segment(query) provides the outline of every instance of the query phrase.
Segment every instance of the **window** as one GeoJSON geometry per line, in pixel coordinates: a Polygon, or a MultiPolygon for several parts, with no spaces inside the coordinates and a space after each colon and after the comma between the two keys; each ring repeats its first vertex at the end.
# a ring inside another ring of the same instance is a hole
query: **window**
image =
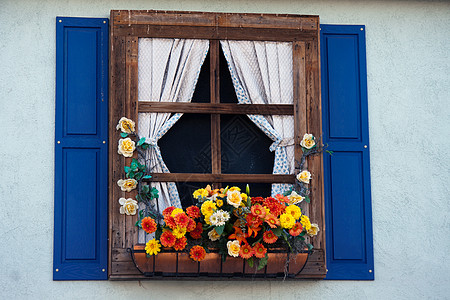
{"type": "MultiPolygon", "coordinates": [[[[111,11],[111,83],[110,124],[113,124],[123,116],[137,120],[140,113],[202,113],[205,124],[210,123],[211,171],[207,168],[200,173],[194,170],[189,173],[153,173],[153,180],[157,182],[177,182],[179,187],[186,182],[219,183],[245,183],[288,184],[294,182],[296,170],[294,165],[292,174],[271,174],[225,173],[222,167],[224,161],[221,154],[226,151],[222,144],[225,138],[220,131],[233,121],[239,123],[239,117],[248,114],[293,116],[294,128],[294,144],[298,145],[304,133],[311,132],[320,137],[321,121],[319,79],[318,17],[312,16],[238,14],[228,14],[173,12],[111,11]],[[139,49],[145,38],[187,39],[204,40],[209,44],[210,98],[187,103],[171,102],[140,102],[139,73],[139,49]],[[292,73],[291,84],[293,102],[289,104],[247,104],[227,103],[228,97],[221,97],[221,85],[220,59],[221,43],[226,45],[230,41],[255,41],[284,42],[292,52],[292,73]]],[[[120,215],[117,201],[122,195],[115,183],[122,175],[126,159],[117,155],[116,144],[110,143],[110,222],[111,226],[110,243],[111,256],[110,279],[139,278],[138,272],[133,272],[132,264],[126,252],[126,248],[131,247],[138,242],[138,233],[135,226],[136,218],[120,215]]],[[[311,190],[314,201],[309,207],[309,215],[323,228],[323,208],[322,161],[319,156],[308,161],[308,168],[316,177],[311,190]]],[[[314,244],[316,251],[301,276],[308,278],[324,278],[325,272],[323,230],[315,239],[314,244]]],[[[110,125],[110,140],[119,140],[118,132],[110,125]]],[[[294,153],[296,160],[300,158],[300,148],[295,147],[294,153]]],[[[141,123],[136,130],[141,131],[141,123]]]]}

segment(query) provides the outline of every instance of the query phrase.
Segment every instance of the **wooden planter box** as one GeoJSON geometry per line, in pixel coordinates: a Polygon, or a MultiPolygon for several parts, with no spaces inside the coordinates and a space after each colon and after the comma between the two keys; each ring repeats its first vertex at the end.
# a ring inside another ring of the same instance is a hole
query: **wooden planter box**
{"type": "Polygon", "coordinates": [[[139,244],[129,249],[133,262],[138,270],[146,277],[199,277],[252,278],[295,278],[303,269],[309,257],[309,253],[305,249],[304,253],[295,254],[291,254],[279,249],[268,249],[268,255],[269,257],[267,266],[258,271],[255,266],[251,267],[248,265],[247,261],[241,258],[227,257],[226,262],[222,262],[221,255],[215,252],[207,253],[205,259],[200,262],[195,262],[191,260],[188,252],[179,252],[169,249],[165,249],[156,256],[147,256],[144,245],[139,244]]]}

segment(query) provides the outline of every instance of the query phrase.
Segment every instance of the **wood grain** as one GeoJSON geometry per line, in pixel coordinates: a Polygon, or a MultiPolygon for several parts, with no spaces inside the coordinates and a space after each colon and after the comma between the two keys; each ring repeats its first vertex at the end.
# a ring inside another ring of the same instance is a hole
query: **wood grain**
{"type": "MultiPolygon", "coordinates": [[[[220,68],[219,59],[219,41],[215,40],[210,40],[210,84],[211,98],[210,100],[211,104],[220,104],[220,73],[219,66],[220,68]]],[[[212,173],[221,174],[221,148],[220,131],[221,133],[220,124],[220,115],[216,112],[211,114],[211,161],[212,173]]],[[[211,183],[216,184],[216,181],[211,183]]]]}
{"type": "Polygon", "coordinates": [[[293,183],[295,179],[295,175],[266,174],[203,174],[181,173],[153,173],[151,179],[147,179],[146,181],[164,182],[212,182],[231,182],[254,183],[293,183]]]}

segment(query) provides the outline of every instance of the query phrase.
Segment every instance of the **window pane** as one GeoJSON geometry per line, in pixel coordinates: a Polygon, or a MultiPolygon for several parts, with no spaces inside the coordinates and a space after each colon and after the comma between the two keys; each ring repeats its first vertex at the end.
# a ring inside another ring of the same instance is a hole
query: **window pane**
{"type": "Polygon", "coordinates": [[[205,188],[208,184],[212,184],[211,183],[191,182],[179,182],[177,183],[176,183],[180,198],[183,209],[184,208],[188,207],[197,203],[196,199],[194,202],[193,195],[192,197],[194,191],[201,188],[205,188]]]}
{"type": "Polygon", "coordinates": [[[209,103],[210,101],[210,55],[208,51],[207,57],[206,57],[201,69],[196,87],[193,95],[192,102],[197,103],[209,103]]]}
{"type": "Polygon", "coordinates": [[[228,67],[227,62],[224,56],[222,49],[220,48],[219,62],[220,70],[219,75],[220,73],[220,102],[223,103],[236,103],[238,102],[237,98],[231,77],[228,67]]]}
{"type": "Polygon", "coordinates": [[[270,152],[269,148],[272,143],[271,139],[266,136],[246,115],[221,115],[221,149],[222,155],[221,159],[222,169],[222,173],[227,174],[271,174],[273,170],[274,157],[274,153],[270,152]]]}
{"type": "Polygon", "coordinates": [[[166,134],[160,139],[158,143],[160,147],[163,159],[171,173],[211,173],[211,147],[210,140],[211,134],[210,115],[204,114],[184,114],[166,134]]]}
{"type": "MultiPolygon", "coordinates": [[[[252,197],[269,197],[271,194],[271,184],[269,183],[250,183],[249,181],[250,195],[252,197]]],[[[229,186],[229,187],[236,186],[240,188],[241,192],[245,192],[246,186],[247,183],[222,183],[223,188],[224,187],[229,186]]]]}

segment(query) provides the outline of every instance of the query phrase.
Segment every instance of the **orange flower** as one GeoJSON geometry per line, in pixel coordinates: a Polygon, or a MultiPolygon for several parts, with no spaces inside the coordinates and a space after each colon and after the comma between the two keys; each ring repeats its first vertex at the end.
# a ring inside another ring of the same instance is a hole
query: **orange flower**
{"type": "Polygon", "coordinates": [[[201,216],[200,213],[200,209],[196,206],[192,205],[186,209],[186,212],[189,217],[194,218],[192,219],[199,218],[201,216]]]}
{"type": "Polygon", "coordinates": [[[265,205],[268,209],[269,207],[270,212],[276,216],[278,216],[284,212],[285,208],[285,204],[281,203],[280,202],[280,201],[276,199],[271,197],[267,197],[264,201],[264,207],[265,205]]]}
{"type": "Polygon", "coordinates": [[[248,237],[249,237],[253,234],[254,237],[256,237],[259,231],[260,229],[261,231],[261,227],[257,226],[256,227],[251,225],[251,226],[246,227],[248,228],[248,237]]]}
{"type": "Polygon", "coordinates": [[[263,238],[264,242],[269,243],[267,244],[272,244],[276,242],[278,238],[272,231],[266,231],[265,233],[264,231],[263,238]]]}
{"type": "Polygon", "coordinates": [[[141,224],[142,227],[144,231],[148,233],[152,233],[156,231],[157,229],[157,225],[155,221],[151,218],[150,217],[146,217],[142,219],[141,224]]]}
{"type": "Polygon", "coordinates": [[[247,223],[249,226],[250,227],[257,227],[262,224],[263,221],[256,215],[252,213],[248,213],[246,217],[247,223]]]}
{"type": "Polygon", "coordinates": [[[278,194],[274,197],[277,197],[275,198],[281,202],[289,203],[287,202],[289,202],[289,198],[286,196],[280,195],[282,194],[278,194]]]}
{"type": "Polygon", "coordinates": [[[191,232],[191,231],[195,230],[195,229],[197,225],[195,221],[193,219],[189,218],[189,222],[187,228],[187,232],[191,232]]]}
{"type": "Polygon", "coordinates": [[[264,202],[264,198],[262,197],[251,197],[251,201],[252,205],[257,204],[262,204],[264,202]]]}
{"type": "Polygon", "coordinates": [[[289,234],[292,236],[296,236],[301,235],[299,234],[303,231],[303,227],[301,223],[297,222],[296,222],[293,227],[289,230],[289,234]]]}
{"type": "Polygon", "coordinates": [[[165,247],[172,247],[175,245],[176,239],[174,235],[170,231],[166,231],[162,233],[160,239],[161,244],[165,247]]]}
{"type": "Polygon", "coordinates": [[[251,213],[254,215],[258,216],[260,218],[264,218],[266,214],[266,212],[264,208],[260,205],[258,204],[251,207],[251,213]]]}
{"type": "Polygon", "coordinates": [[[268,223],[271,228],[275,228],[280,225],[280,221],[275,216],[271,214],[267,214],[265,218],[266,223],[268,223]]]}
{"type": "Polygon", "coordinates": [[[206,252],[204,248],[200,246],[196,245],[197,246],[193,246],[190,251],[190,257],[195,261],[201,261],[205,258],[206,254],[206,252]]]}
{"type": "Polygon", "coordinates": [[[176,208],[174,206],[170,206],[163,210],[163,214],[164,218],[171,215],[172,211],[176,208]]]}
{"type": "Polygon", "coordinates": [[[244,242],[246,243],[247,234],[243,233],[242,229],[238,227],[233,226],[234,230],[235,228],[235,233],[230,235],[228,238],[231,239],[235,239],[239,241],[240,243],[244,242]]]}
{"type": "Polygon", "coordinates": [[[175,222],[178,226],[185,228],[188,226],[189,222],[189,218],[184,212],[182,213],[178,213],[178,214],[174,216],[175,222]]]}
{"type": "Polygon", "coordinates": [[[260,258],[264,258],[266,254],[267,250],[261,243],[256,243],[253,248],[255,257],[260,258]]]}
{"type": "Polygon", "coordinates": [[[239,255],[244,259],[248,259],[252,257],[254,253],[254,251],[252,247],[250,245],[246,244],[242,246],[241,245],[239,255]]]}
{"type": "Polygon", "coordinates": [[[190,236],[194,239],[200,239],[202,236],[203,228],[201,223],[199,222],[196,226],[194,230],[190,232],[190,236]]]}
{"type": "Polygon", "coordinates": [[[184,235],[182,238],[176,239],[175,243],[173,247],[175,250],[180,251],[184,249],[186,247],[187,243],[187,239],[184,235]]]}
{"type": "Polygon", "coordinates": [[[176,228],[177,225],[176,225],[174,217],[171,217],[170,215],[166,217],[165,216],[164,220],[167,226],[168,226],[172,229],[176,228]]]}

